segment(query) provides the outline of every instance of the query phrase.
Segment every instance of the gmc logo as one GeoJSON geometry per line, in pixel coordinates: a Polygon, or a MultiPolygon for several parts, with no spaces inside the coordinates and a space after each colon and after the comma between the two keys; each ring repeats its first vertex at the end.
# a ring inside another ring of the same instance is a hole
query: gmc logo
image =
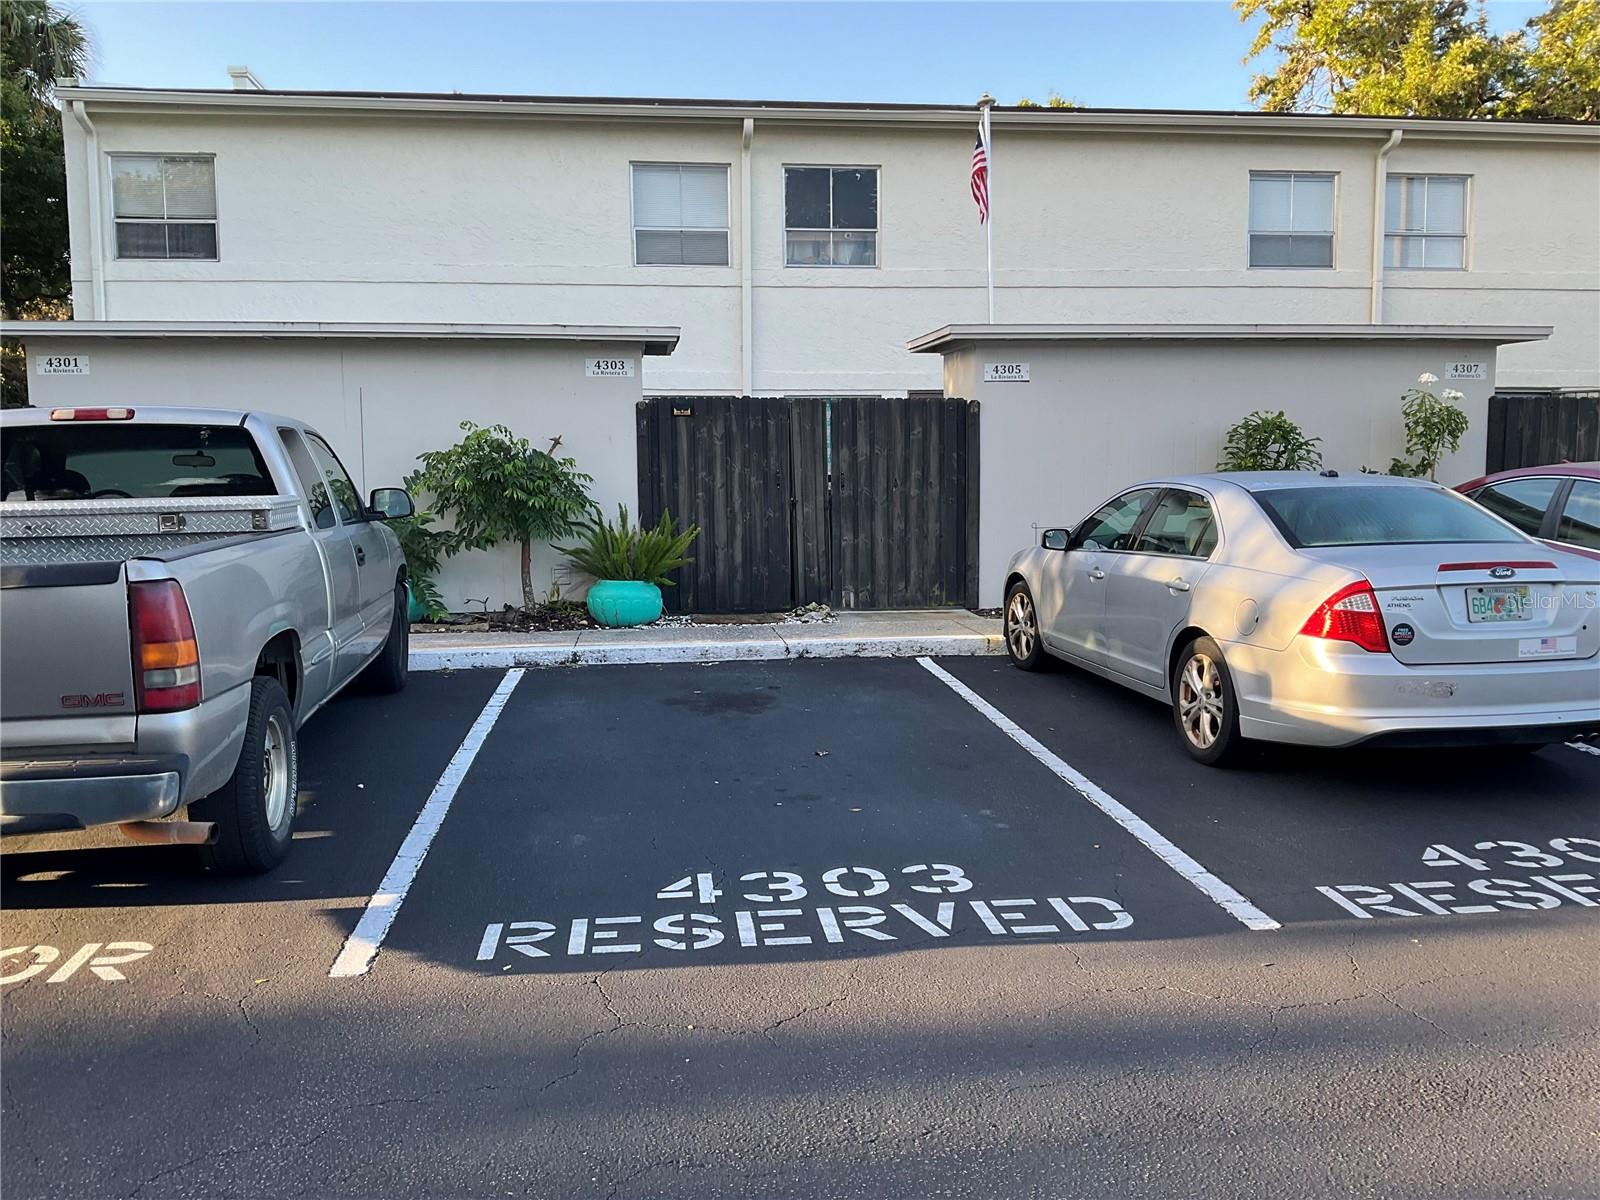
{"type": "Polygon", "coordinates": [[[125,692],[101,693],[93,695],[83,694],[64,694],[60,696],[60,706],[65,709],[102,708],[120,708],[125,706],[125,692]]]}

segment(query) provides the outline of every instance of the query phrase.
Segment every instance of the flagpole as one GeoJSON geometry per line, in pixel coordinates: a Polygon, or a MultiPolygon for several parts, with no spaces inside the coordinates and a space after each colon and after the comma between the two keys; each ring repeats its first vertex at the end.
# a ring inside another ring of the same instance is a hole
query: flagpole
{"type": "Polygon", "coordinates": [[[995,305],[993,239],[994,216],[993,212],[994,152],[990,111],[995,99],[986,92],[979,100],[980,118],[987,162],[988,217],[985,222],[987,267],[987,289],[988,323],[995,324],[995,305]]]}

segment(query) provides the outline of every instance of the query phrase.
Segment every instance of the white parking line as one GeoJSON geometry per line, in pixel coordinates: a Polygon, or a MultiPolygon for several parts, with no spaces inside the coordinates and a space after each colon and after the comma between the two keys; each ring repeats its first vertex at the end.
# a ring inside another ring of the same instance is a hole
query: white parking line
{"type": "Polygon", "coordinates": [[[1565,743],[1568,747],[1591,755],[1600,756],[1600,746],[1597,746],[1579,742],[1569,742],[1565,743]]]}
{"type": "Polygon", "coordinates": [[[1156,829],[1046,747],[966,685],[924,656],[917,661],[986,717],[995,726],[1144,845],[1171,868],[1245,926],[1253,930],[1275,930],[1282,926],[1276,921],[1170,841],[1156,829]]]}
{"type": "Polygon", "coordinates": [[[329,972],[331,978],[362,976],[369,970],[438,831],[469,768],[524,673],[521,668],[509,670],[492,694],[440,777],[355,928],[343,946],[329,972]]]}

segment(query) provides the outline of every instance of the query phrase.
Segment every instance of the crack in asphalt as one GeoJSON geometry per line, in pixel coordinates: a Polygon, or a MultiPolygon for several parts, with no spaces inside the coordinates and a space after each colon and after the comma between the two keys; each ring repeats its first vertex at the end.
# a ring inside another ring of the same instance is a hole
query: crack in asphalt
{"type": "MultiPolygon", "coordinates": [[[[162,1170],[142,1180],[126,1195],[125,1200],[136,1200],[147,1187],[200,1163],[234,1157],[270,1146],[282,1144],[278,1138],[260,1140],[246,1145],[217,1151],[210,1151],[192,1157],[179,1164],[162,1170]]],[[[289,1143],[296,1150],[306,1150],[330,1135],[326,1132],[321,1132],[308,1139],[289,1143]]]]}

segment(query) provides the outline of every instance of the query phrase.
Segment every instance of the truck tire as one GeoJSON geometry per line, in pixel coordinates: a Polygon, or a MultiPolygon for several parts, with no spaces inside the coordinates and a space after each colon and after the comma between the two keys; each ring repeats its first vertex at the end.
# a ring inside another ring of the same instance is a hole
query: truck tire
{"type": "Polygon", "coordinates": [[[289,850],[298,790],[298,748],[293,711],[279,681],[265,675],[252,679],[245,737],[238,764],[231,779],[220,790],[189,806],[191,819],[211,821],[215,824],[212,840],[200,847],[201,860],[209,869],[228,874],[252,874],[267,871],[282,861],[289,850]]]}
{"type": "Polygon", "coordinates": [[[360,685],[368,691],[385,694],[397,693],[405,688],[408,678],[409,633],[408,602],[404,583],[396,585],[394,608],[388,637],[377,657],[364,669],[360,677],[360,685]]]}

